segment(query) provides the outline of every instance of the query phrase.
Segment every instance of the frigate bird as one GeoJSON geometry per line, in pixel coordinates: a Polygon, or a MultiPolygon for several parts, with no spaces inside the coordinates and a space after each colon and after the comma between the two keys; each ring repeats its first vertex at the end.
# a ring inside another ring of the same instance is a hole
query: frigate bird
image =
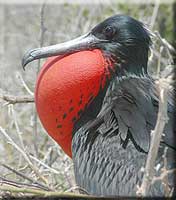
{"type": "MultiPolygon", "coordinates": [[[[137,20],[129,16],[123,15],[115,15],[105,20],[94,27],[89,33],[70,41],[63,43],[31,50],[24,55],[22,62],[23,68],[32,60],[54,56],[48,60],[39,76],[36,87],[35,98],[37,110],[41,121],[48,132],[61,146],[66,153],[73,159],[75,176],[77,184],[84,189],[90,194],[101,196],[131,196],[136,195],[137,185],[141,184],[143,173],[141,169],[145,165],[150,145],[151,137],[151,131],[155,126],[158,112],[159,90],[154,80],[148,73],[147,67],[148,63],[148,56],[151,43],[151,37],[149,32],[145,26],[137,20]],[[102,65],[102,71],[92,60],[94,55],[98,55],[99,65],[102,65]],[[56,113],[59,118],[52,119],[52,113],[56,113]],[[75,67],[75,62],[79,63],[78,67],[75,67]],[[58,67],[58,61],[61,62],[58,67]]],[[[169,120],[165,127],[160,146],[156,163],[155,175],[159,174],[163,165],[163,158],[164,150],[167,146],[167,151],[166,155],[169,169],[175,167],[175,160],[174,158],[176,150],[175,143],[176,128],[174,127],[175,111],[173,93],[169,90],[168,99],[168,114],[169,120]]],[[[149,195],[153,195],[160,196],[164,195],[163,183],[156,182],[150,189],[149,195]]],[[[174,180],[173,175],[167,179],[171,187],[174,187],[174,180]]]]}

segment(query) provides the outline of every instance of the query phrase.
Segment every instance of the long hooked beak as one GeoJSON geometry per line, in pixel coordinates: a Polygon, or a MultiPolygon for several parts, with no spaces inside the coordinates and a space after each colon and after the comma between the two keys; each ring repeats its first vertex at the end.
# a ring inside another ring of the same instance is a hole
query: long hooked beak
{"type": "Polygon", "coordinates": [[[22,60],[22,65],[24,70],[26,65],[34,60],[38,59],[43,58],[60,55],[61,57],[83,50],[89,50],[93,49],[98,48],[98,44],[99,44],[102,42],[106,42],[106,40],[101,40],[96,37],[90,33],[89,33],[75,39],[71,40],[67,42],[62,43],[46,47],[38,48],[30,50],[27,52],[25,54],[22,60]]]}

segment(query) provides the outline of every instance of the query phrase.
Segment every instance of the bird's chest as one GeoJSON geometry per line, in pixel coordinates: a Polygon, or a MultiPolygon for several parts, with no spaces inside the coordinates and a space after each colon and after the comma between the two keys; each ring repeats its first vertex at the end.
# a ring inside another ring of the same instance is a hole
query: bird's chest
{"type": "Polygon", "coordinates": [[[90,136],[91,133],[85,132],[82,128],[74,135],[72,142],[72,151],[76,181],[78,185],[85,189],[90,193],[96,195],[103,195],[107,196],[112,195],[116,195],[135,194],[136,186],[140,179],[142,174],[140,171],[141,166],[145,164],[145,155],[141,154],[134,148],[132,144],[128,145],[127,149],[123,149],[120,143],[120,139],[118,134],[111,137],[104,136],[100,133],[96,136],[90,136]],[[137,157],[139,162],[135,162],[137,157]]]}

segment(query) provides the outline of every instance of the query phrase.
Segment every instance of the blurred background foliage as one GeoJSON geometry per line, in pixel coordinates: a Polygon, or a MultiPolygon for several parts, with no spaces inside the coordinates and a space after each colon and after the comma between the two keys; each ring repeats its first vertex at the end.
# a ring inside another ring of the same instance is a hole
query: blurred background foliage
{"type": "MultiPolygon", "coordinates": [[[[26,50],[41,46],[46,46],[68,40],[87,32],[99,22],[112,15],[117,14],[126,14],[136,18],[144,23],[153,31],[157,30],[163,38],[164,38],[174,46],[176,46],[176,18],[176,8],[175,4],[159,4],[157,1],[152,4],[145,3],[137,4],[120,3],[110,4],[47,4],[43,5],[39,4],[0,4],[0,82],[0,92],[5,92],[15,95],[30,95],[34,91],[36,79],[39,67],[37,66],[42,66],[43,60],[39,63],[37,61],[30,63],[25,72],[22,70],[21,61],[22,57],[26,50]]],[[[71,159],[66,156],[55,142],[50,138],[42,127],[40,123],[36,118],[36,113],[34,104],[24,104],[8,105],[4,102],[0,100],[0,127],[2,127],[18,146],[19,145],[30,158],[32,163],[37,169],[39,173],[45,179],[41,179],[29,166],[24,158],[14,147],[3,134],[0,134],[0,161],[14,168],[24,174],[42,183],[46,186],[54,190],[66,190],[74,186],[73,167],[71,159]]],[[[28,183],[28,181],[11,172],[1,165],[0,168],[0,176],[9,180],[15,180],[18,182],[24,182],[28,183]]],[[[157,53],[150,60],[149,64],[150,70],[153,74],[157,70],[158,56],[157,56],[161,46],[154,37],[154,47],[157,53]]],[[[166,50],[162,54],[161,67],[163,68],[172,63],[166,50]]]]}

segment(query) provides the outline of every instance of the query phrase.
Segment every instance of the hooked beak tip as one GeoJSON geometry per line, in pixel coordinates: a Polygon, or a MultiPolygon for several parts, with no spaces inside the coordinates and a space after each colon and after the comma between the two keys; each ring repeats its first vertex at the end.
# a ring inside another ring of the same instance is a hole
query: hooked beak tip
{"type": "Polygon", "coordinates": [[[22,65],[24,71],[26,66],[29,62],[30,62],[34,60],[34,58],[31,54],[31,52],[32,50],[28,51],[24,54],[24,55],[22,59],[22,65]]]}

